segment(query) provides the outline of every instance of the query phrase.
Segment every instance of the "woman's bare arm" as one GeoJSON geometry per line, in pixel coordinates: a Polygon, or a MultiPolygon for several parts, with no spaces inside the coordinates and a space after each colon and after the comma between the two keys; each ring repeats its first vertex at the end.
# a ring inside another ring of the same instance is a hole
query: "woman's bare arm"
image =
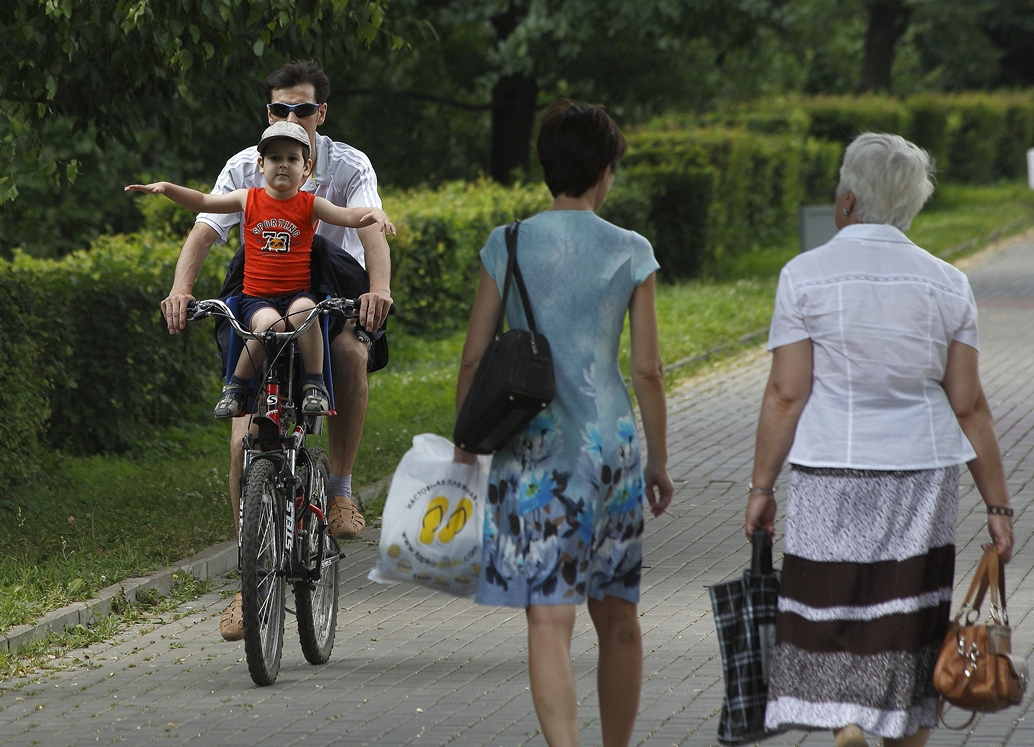
{"type": "Polygon", "coordinates": [[[646,497],[655,516],[662,514],[672,500],[674,488],[667,471],[666,416],[666,400],[662,360],[660,355],[655,306],[655,274],[651,274],[632,294],[629,309],[631,348],[631,379],[640,410],[647,447],[647,459],[644,471],[646,497]]]}
{"type": "MultiPolygon", "coordinates": [[[[458,375],[455,407],[458,414],[468,394],[477,368],[484,353],[494,336],[502,302],[495,282],[482,263],[480,271],[479,283],[474,303],[471,312],[458,375]]],[[[475,455],[456,448],[457,460],[469,462],[473,461],[475,455]]]]}
{"type": "MultiPolygon", "coordinates": [[[[976,453],[976,457],[967,464],[979,493],[987,506],[1010,507],[1010,497],[992,414],[979,378],[979,353],[974,347],[953,340],[948,350],[946,371],[942,385],[960,426],[976,453]]],[[[988,530],[1003,562],[1008,562],[1011,557],[1013,542],[1012,519],[1006,516],[988,515],[988,530]]]]}
{"type": "MultiPolygon", "coordinates": [[[[812,343],[809,338],[774,349],[769,379],[764,394],[758,425],[752,479],[753,485],[763,490],[772,489],[793,442],[798,421],[811,392],[812,380],[812,343]]],[[[766,529],[773,533],[777,505],[774,496],[760,492],[751,492],[748,497],[745,526],[748,539],[756,529],[766,529]]]]}

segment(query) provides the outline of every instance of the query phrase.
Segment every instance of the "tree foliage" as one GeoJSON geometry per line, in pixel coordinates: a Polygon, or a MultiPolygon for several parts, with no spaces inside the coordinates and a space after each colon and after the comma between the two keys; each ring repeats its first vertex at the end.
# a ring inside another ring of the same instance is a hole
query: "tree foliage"
{"type": "Polygon", "coordinates": [[[116,190],[129,179],[160,178],[211,183],[226,157],[254,141],[264,124],[262,81],[268,72],[291,57],[314,56],[332,80],[330,112],[321,132],[367,152],[384,184],[404,187],[491,175],[498,181],[539,177],[530,152],[535,123],[547,102],[561,95],[601,103],[627,129],[666,111],[705,112],[724,102],[792,92],[843,94],[871,86],[901,97],[919,92],[1034,85],[1034,6],[1027,0],[471,0],[10,0],[0,5],[0,63],[0,253],[18,245],[35,254],[55,256],[83,246],[103,232],[135,230],[141,219],[116,190]],[[904,10],[882,49],[879,84],[865,84],[866,40],[876,6],[904,10]],[[10,200],[20,190],[28,199],[10,200]]]}
{"type": "MultiPolygon", "coordinates": [[[[382,124],[363,123],[385,118],[384,101],[395,113],[399,108],[424,120],[421,125],[446,130],[445,122],[484,120],[478,127],[489,139],[479,150],[480,166],[499,181],[506,181],[514,168],[527,172],[531,130],[536,112],[553,97],[568,96],[603,102],[618,118],[641,120],[670,108],[701,105],[715,93],[714,71],[728,55],[750,46],[761,29],[779,25],[790,0],[591,0],[489,0],[477,4],[461,0],[399,0],[392,10],[429,31],[409,49],[389,59],[356,60],[348,69],[348,105],[364,111],[352,119],[365,137],[385,132],[382,124]],[[368,106],[355,98],[359,95],[376,95],[378,101],[368,106]]],[[[453,151],[464,151],[464,142],[453,143],[453,151]]],[[[452,133],[444,132],[438,140],[448,142],[452,133]]]]}
{"type": "Polygon", "coordinates": [[[39,124],[49,116],[66,117],[82,132],[93,125],[97,134],[125,137],[154,122],[189,137],[191,120],[199,107],[230,107],[255,100],[254,86],[241,85],[276,59],[303,54],[323,58],[342,56],[358,45],[370,47],[381,35],[389,46],[401,46],[401,40],[385,30],[385,9],[381,0],[143,0],[7,0],[0,10],[0,31],[5,41],[0,48],[0,203],[16,197],[19,172],[33,171],[74,181],[79,164],[74,160],[61,164],[40,138],[39,124]]]}

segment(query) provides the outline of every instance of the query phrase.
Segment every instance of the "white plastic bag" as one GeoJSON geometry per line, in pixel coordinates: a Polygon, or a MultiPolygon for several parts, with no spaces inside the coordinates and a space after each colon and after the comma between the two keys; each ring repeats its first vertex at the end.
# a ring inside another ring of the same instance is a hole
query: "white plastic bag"
{"type": "Polygon", "coordinates": [[[458,596],[474,596],[480,571],[484,508],[491,459],[490,455],[481,456],[471,465],[453,462],[454,446],[449,440],[435,434],[421,434],[413,437],[413,446],[402,458],[393,476],[383,512],[377,565],[369,574],[369,579],[379,583],[411,582],[458,596]]]}

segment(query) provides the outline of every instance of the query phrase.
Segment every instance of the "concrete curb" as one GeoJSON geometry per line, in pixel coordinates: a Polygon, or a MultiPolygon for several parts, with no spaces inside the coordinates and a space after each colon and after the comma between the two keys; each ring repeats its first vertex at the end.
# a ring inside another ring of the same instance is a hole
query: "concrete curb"
{"type": "MultiPolygon", "coordinates": [[[[162,596],[170,594],[174,581],[174,574],[187,573],[201,580],[215,578],[236,569],[238,564],[237,543],[231,540],[213,546],[177,563],[144,576],[124,579],[101,590],[96,598],[83,602],[77,602],[46,614],[32,623],[14,626],[0,637],[0,651],[14,651],[34,641],[79,625],[87,626],[111,613],[113,600],[122,597],[136,601],[141,590],[154,590],[162,596]]],[[[355,493],[362,503],[375,498],[390,486],[391,474],[368,486],[358,489],[355,493]]]]}
{"type": "Polygon", "coordinates": [[[110,614],[113,600],[119,597],[136,600],[141,590],[154,590],[163,596],[170,593],[174,581],[173,574],[188,573],[200,579],[208,579],[224,574],[237,567],[237,546],[235,541],[226,541],[170,566],[142,577],[128,578],[107,587],[100,591],[97,597],[85,602],[78,602],[48,613],[32,623],[12,627],[6,634],[0,637],[0,650],[14,651],[23,646],[57,632],[80,625],[86,626],[110,614]]]}

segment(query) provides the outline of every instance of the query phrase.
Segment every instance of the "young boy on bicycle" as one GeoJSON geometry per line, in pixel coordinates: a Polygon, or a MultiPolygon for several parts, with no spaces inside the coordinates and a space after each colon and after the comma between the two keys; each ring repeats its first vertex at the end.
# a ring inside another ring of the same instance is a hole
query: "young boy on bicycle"
{"type": "MultiPolygon", "coordinates": [[[[312,168],[309,137],[304,128],[293,122],[278,121],[266,129],[258,145],[258,163],[265,181],[265,188],[239,189],[223,195],[211,195],[167,182],[127,186],[124,190],[163,194],[182,206],[197,212],[232,213],[244,211],[243,232],[245,238],[244,289],[240,305],[241,321],[254,332],[291,329],[291,316],[307,313],[317,301],[310,292],[310,265],[311,245],[317,221],[354,228],[376,225],[393,236],[396,231],[384,212],[376,208],[344,208],[300,190],[312,168]]],[[[301,412],[306,415],[326,415],[329,411],[329,400],[323,373],[323,340],[316,324],[297,340],[305,372],[301,412]]],[[[214,411],[216,418],[233,418],[243,413],[247,402],[248,382],[265,355],[259,342],[252,340],[246,345],[214,411]]]]}

